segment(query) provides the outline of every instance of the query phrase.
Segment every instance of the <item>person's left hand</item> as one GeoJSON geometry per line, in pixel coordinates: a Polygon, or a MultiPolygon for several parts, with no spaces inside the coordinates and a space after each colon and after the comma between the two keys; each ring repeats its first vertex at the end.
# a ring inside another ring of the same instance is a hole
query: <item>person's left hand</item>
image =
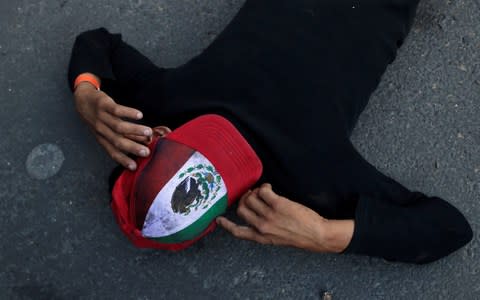
{"type": "Polygon", "coordinates": [[[248,192],[241,197],[237,211],[237,214],[245,220],[251,226],[240,226],[223,217],[218,217],[216,222],[237,238],[254,241],[263,244],[271,244],[295,247],[317,252],[330,252],[326,244],[327,243],[326,234],[327,220],[312,210],[300,204],[278,195],[272,189],[271,184],[264,184],[259,188],[248,192]]]}

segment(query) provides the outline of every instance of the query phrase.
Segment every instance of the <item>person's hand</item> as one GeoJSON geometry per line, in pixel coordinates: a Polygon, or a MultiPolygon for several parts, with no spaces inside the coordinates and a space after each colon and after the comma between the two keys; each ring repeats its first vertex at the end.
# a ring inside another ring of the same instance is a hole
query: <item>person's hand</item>
{"type": "Polygon", "coordinates": [[[217,223],[237,238],[254,241],[263,244],[269,244],[295,247],[317,252],[341,252],[346,248],[353,234],[353,220],[327,220],[312,210],[300,204],[278,195],[272,189],[271,184],[264,184],[259,188],[248,192],[242,196],[236,213],[247,222],[249,226],[240,226],[223,217],[217,217],[217,223]]]}
{"type": "Polygon", "coordinates": [[[127,120],[140,120],[143,116],[142,112],[136,109],[124,106],[118,104],[104,92],[96,90],[91,84],[86,82],[78,85],[74,93],[76,109],[93,131],[98,141],[105,149],[112,159],[131,170],[135,170],[137,166],[134,160],[127,156],[130,154],[145,157],[149,155],[149,150],[146,146],[151,140],[153,132],[151,128],[130,122],[127,120]]]}

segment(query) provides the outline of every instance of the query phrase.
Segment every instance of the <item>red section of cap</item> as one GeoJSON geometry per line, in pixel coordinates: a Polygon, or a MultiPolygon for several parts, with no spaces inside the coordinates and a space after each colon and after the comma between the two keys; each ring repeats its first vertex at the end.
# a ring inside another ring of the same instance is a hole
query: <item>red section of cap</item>
{"type": "Polygon", "coordinates": [[[202,153],[207,159],[211,161],[217,171],[219,172],[227,186],[228,200],[229,206],[258,181],[262,173],[262,164],[255,152],[249,144],[236,128],[226,119],[218,115],[209,114],[201,116],[187,123],[170,133],[166,138],[186,145],[202,153]]]}
{"type": "MultiPolygon", "coordinates": [[[[190,246],[216,228],[216,222],[212,222],[199,236],[194,239],[180,243],[170,244],[160,243],[156,241],[143,237],[141,231],[136,228],[134,219],[135,211],[135,184],[146,165],[150,162],[152,155],[147,158],[139,158],[137,161],[138,166],[137,170],[133,172],[126,170],[120,175],[115,184],[112,193],[112,200],[111,207],[118,223],[120,228],[133,244],[140,248],[150,248],[176,251],[184,249],[190,246]]],[[[150,150],[153,152],[159,140],[157,137],[149,146],[150,150]]]]}

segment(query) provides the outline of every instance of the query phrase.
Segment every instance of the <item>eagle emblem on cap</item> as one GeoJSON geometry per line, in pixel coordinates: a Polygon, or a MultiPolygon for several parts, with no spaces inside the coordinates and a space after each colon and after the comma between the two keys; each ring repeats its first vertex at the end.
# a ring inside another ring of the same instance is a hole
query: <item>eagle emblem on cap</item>
{"type": "Polygon", "coordinates": [[[213,200],[217,197],[218,192],[221,188],[222,179],[218,172],[211,165],[197,164],[188,168],[183,172],[179,174],[179,179],[183,179],[177,186],[172,194],[171,203],[171,207],[174,213],[182,214],[186,216],[193,210],[204,209],[208,208],[213,200]]]}

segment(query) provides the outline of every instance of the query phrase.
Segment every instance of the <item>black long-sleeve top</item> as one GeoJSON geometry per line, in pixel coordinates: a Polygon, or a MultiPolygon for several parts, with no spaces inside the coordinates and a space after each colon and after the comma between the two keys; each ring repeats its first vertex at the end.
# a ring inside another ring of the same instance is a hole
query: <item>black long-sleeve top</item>
{"type": "Polygon", "coordinates": [[[123,42],[121,36],[102,29],[86,32],[77,37],[72,54],[69,71],[69,86],[80,73],[89,72],[101,77],[103,90],[121,104],[135,107],[143,112],[146,126],[166,125],[174,128],[202,114],[215,113],[228,118],[250,143],[262,161],[265,169],[260,182],[270,182],[278,193],[313,209],[326,218],[354,219],[355,227],[352,240],[345,252],[382,257],[388,260],[421,263],[431,262],[453,252],[472,240],[472,230],[463,215],[454,207],[442,199],[410,191],[366,162],[349,141],[350,133],[386,68],[393,60],[410,27],[419,0],[357,1],[284,0],[247,0],[235,18],[205,51],[180,67],[167,69],[157,67],[135,49],[123,42]]]}

